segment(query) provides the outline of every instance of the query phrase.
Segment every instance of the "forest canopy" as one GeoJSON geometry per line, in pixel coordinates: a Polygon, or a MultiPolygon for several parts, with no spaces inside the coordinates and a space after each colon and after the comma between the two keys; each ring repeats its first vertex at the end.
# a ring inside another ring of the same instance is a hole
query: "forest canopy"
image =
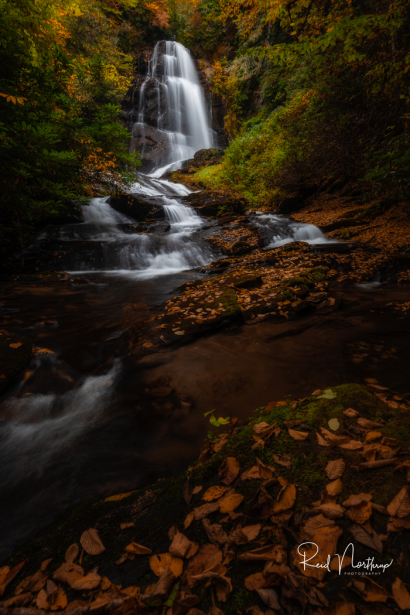
{"type": "Polygon", "coordinates": [[[365,198],[379,198],[383,203],[409,197],[410,161],[408,135],[410,85],[410,20],[408,3],[403,0],[213,0],[0,0],[0,177],[3,211],[1,233],[17,233],[22,244],[32,225],[56,215],[61,208],[76,207],[98,190],[107,194],[127,188],[134,179],[139,157],[128,154],[125,144],[129,134],[120,121],[122,100],[131,84],[138,56],[157,40],[168,38],[183,42],[198,59],[207,59],[211,67],[213,89],[223,97],[227,110],[225,126],[231,141],[223,164],[213,169],[210,184],[234,186],[256,204],[278,204],[283,195],[320,188],[332,190],[354,185],[365,198]]]}

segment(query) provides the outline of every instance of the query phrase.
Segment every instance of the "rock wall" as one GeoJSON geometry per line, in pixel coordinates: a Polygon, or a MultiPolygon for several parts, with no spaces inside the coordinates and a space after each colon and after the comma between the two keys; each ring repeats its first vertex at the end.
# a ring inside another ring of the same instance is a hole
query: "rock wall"
{"type": "MultiPolygon", "coordinates": [[[[131,136],[129,143],[129,152],[138,151],[142,153],[143,170],[149,172],[163,158],[169,153],[171,146],[166,134],[158,129],[158,100],[162,117],[163,125],[167,125],[167,112],[165,94],[162,88],[158,89],[156,79],[151,79],[145,84],[144,91],[145,108],[144,113],[144,126],[138,124],[138,118],[141,88],[148,72],[148,63],[152,53],[152,49],[148,49],[139,55],[136,61],[136,71],[133,84],[130,88],[123,102],[123,124],[129,128],[131,136]]],[[[224,118],[226,114],[226,109],[222,98],[212,91],[211,83],[212,67],[208,61],[194,58],[200,83],[204,90],[210,124],[214,132],[215,141],[214,146],[219,149],[225,149],[228,144],[228,138],[224,128],[224,118]]],[[[158,67],[162,66],[159,61],[158,67]]]]}

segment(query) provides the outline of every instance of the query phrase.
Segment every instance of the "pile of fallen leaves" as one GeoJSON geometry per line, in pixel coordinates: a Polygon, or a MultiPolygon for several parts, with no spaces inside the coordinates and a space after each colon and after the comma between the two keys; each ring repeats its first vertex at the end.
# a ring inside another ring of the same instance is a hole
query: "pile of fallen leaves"
{"type": "MultiPolygon", "coordinates": [[[[149,537],[162,529],[162,525],[134,540],[138,517],[105,530],[106,538],[93,528],[83,531],[78,543],[67,545],[64,561],[44,560],[36,571],[19,581],[25,562],[0,568],[0,594],[10,594],[1,605],[8,614],[12,608],[28,607],[14,612],[24,615],[50,611],[70,613],[107,612],[119,614],[148,613],[172,615],[219,615],[245,612],[254,615],[290,614],[349,615],[371,603],[372,612],[388,614],[398,609],[410,609],[410,596],[407,585],[409,560],[410,492],[409,407],[404,403],[392,405],[393,392],[371,381],[366,389],[353,384],[314,392],[312,397],[291,402],[271,402],[263,411],[263,415],[240,428],[236,419],[231,419],[230,430],[206,445],[197,462],[187,473],[185,485],[178,497],[186,501],[187,513],[169,519],[166,505],[149,490],[137,498],[134,512],[154,503],[161,509],[166,535],[158,541],[149,537]],[[101,558],[112,558],[118,546],[108,555],[104,540],[112,541],[113,531],[124,551],[114,566],[135,565],[134,582],[123,587],[99,571],[101,558]],[[144,562],[149,565],[150,575],[140,573],[144,562]],[[132,541],[123,538],[131,531],[132,541]],[[87,553],[87,568],[82,560],[87,553]]],[[[107,503],[120,506],[131,492],[106,498],[107,503]]]]}

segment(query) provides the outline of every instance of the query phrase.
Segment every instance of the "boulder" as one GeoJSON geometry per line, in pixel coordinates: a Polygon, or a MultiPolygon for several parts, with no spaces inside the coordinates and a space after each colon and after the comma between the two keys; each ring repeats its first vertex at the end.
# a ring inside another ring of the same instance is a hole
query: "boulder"
{"type": "Polygon", "coordinates": [[[231,192],[226,190],[213,190],[211,191],[194,192],[184,198],[185,202],[196,210],[198,214],[202,216],[213,217],[221,216],[230,213],[243,213],[247,205],[246,199],[231,192]]]}
{"type": "Polygon", "coordinates": [[[128,193],[112,197],[110,197],[110,204],[115,210],[128,216],[139,222],[141,222],[147,219],[155,219],[164,218],[165,215],[163,207],[157,203],[144,200],[137,194],[128,193]]]}

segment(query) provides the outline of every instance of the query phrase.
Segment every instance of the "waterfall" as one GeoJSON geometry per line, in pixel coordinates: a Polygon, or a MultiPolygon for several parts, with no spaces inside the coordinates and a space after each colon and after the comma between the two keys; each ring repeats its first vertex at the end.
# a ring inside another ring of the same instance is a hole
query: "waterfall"
{"type": "Polygon", "coordinates": [[[146,143],[154,139],[159,144],[158,153],[154,150],[153,162],[155,166],[150,175],[159,178],[165,171],[178,169],[184,160],[191,159],[196,151],[212,147],[213,141],[204,93],[199,81],[195,65],[188,50],[180,43],[169,41],[157,43],[148,65],[147,75],[141,86],[139,94],[138,121],[134,124],[132,134],[142,145],[142,158],[147,152],[146,143]],[[160,52],[164,47],[164,53],[160,52]]]}

